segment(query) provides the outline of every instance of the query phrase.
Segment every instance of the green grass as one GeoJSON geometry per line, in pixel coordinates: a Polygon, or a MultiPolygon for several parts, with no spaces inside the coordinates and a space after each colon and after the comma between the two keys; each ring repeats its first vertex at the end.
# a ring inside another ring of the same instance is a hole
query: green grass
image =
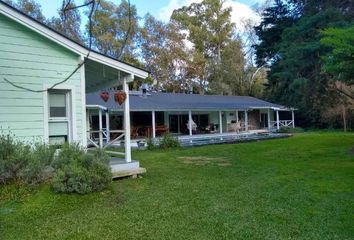
{"type": "Polygon", "coordinates": [[[13,186],[0,189],[0,239],[7,239],[341,239],[354,239],[354,155],[350,152],[354,142],[354,134],[330,133],[303,133],[291,138],[231,145],[218,145],[166,151],[138,151],[133,154],[148,171],[143,178],[114,181],[110,189],[102,192],[83,196],[75,195],[60,195],[52,193],[47,185],[43,185],[37,190],[32,192],[22,188],[17,189],[13,186]],[[208,157],[205,162],[201,157],[208,157]]]}

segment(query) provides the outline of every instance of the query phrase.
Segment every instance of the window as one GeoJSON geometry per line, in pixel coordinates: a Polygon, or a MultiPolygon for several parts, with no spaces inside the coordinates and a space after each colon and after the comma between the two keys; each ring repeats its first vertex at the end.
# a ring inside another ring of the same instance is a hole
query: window
{"type": "Polygon", "coordinates": [[[70,110],[69,112],[70,106],[69,101],[70,93],[69,91],[61,90],[54,90],[48,92],[48,109],[49,117],[48,121],[49,139],[49,143],[52,144],[58,145],[62,144],[70,139],[70,131],[71,127],[70,126],[71,122],[70,121],[70,110]]]}
{"type": "Polygon", "coordinates": [[[49,95],[49,117],[67,117],[67,93],[63,92],[50,92],[49,95]]]}

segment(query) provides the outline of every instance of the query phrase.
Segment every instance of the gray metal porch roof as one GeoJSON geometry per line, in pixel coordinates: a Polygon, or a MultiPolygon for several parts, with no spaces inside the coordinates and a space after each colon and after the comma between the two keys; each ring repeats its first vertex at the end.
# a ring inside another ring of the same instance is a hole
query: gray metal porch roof
{"type": "MultiPolygon", "coordinates": [[[[268,108],[282,110],[290,110],[290,108],[252,97],[246,96],[233,96],[211,95],[186,94],[178,93],[151,93],[144,95],[133,91],[130,95],[130,109],[133,111],[149,111],[153,110],[160,111],[176,110],[180,111],[189,110],[197,110],[201,111],[206,110],[234,110],[238,109],[242,110],[251,109],[266,109],[268,108]]],[[[101,106],[110,110],[123,110],[123,107],[118,105],[114,100],[114,91],[109,91],[110,99],[105,103],[100,96],[100,92],[86,94],[86,104],[89,106],[101,106]]]]}

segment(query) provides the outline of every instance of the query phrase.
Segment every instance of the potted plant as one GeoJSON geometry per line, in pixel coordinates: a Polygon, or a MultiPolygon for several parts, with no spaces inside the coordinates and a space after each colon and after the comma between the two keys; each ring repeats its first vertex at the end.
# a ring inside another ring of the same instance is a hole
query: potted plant
{"type": "Polygon", "coordinates": [[[115,93],[114,97],[116,102],[118,102],[119,105],[122,105],[125,101],[127,97],[126,93],[123,91],[119,91],[115,93]]]}
{"type": "Polygon", "coordinates": [[[107,102],[109,98],[109,93],[106,91],[104,91],[100,93],[100,95],[104,102],[107,102]]]}

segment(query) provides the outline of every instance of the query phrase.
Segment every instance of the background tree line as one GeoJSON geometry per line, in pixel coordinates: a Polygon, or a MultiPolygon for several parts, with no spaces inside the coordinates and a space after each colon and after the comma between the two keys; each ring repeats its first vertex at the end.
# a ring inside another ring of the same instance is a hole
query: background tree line
{"type": "Polygon", "coordinates": [[[257,66],[268,66],[268,82],[266,88],[266,98],[290,106],[298,108],[298,115],[301,125],[321,127],[354,127],[353,116],[354,44],[353,26],[354,22],[354,2],[350,0],[333,1],[329,0],[276,0],[262,12],[262,21],[255,31],[260,41],[255,45],[257,66]]]}
{"type": "MultiPolygon", "coordinates": [[[[157,91],[180,92],[192,91],[201,94],[251,95],[289,106],[298,108],[297,122],[304,126],[329,127],[354,127],[353,115],[354,37],[354,16],[353,1],[349,0],[334,1],[330,0],[273,0],[254,10],[263,17],[259,25],[255,27],[251,20],[245,19],[243,29],[231,22],[231,8],[225,7],[223,0],[205,0],[175,10],[167,23],[158,20],[149,14],[143,17],[138,16],[136,7],[125,0],[115,2],[100,0],[93,18],[93,47],[98,51],[124,61],[146,68],[151,71],[151,78],[146,80],[155,83],[151,86],[157,91]]],[[[46,20],[41,11],[41,6],[33,0],[19,0],[15,2],[6,0],[22,11],[82,44],[88,43],[88,28],[87,21],[81,21],[89,13],[75,9],[65,13],[58,8],[58,16],[46,20]],[[81,28],[82,23],[87,25],[81,28]]],[[[134,88],[138,89],[140,83],[135,83],[134,88]]],[[[69,0],[63,0],[63,6],[67,4],[69,0]]],[[[69,1],[70,5],[75,6],[75,2],[69,1]]]]}

